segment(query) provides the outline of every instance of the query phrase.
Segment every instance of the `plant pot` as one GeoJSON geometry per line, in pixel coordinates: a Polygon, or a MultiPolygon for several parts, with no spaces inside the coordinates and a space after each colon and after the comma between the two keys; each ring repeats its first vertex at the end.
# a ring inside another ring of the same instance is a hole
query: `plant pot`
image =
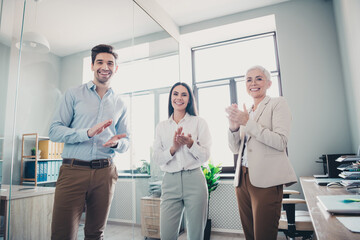
{"type": "Polygon", "coordinates": [[[210,240],[211,230],[211,219],[207,219],[206,226],[204,232],[204,240],[210,240]]]}

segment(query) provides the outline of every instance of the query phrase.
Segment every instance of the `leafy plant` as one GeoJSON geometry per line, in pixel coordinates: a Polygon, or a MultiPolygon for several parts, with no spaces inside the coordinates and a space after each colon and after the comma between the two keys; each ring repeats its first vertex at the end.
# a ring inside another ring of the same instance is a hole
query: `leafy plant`
{"type": "Polygon", "coordinates": [[[138,168],[139,172],[141,173],[145,173],[150,174],[150,164],[145,160],[141,160],[142,162],[142,166],[138,168]]]}
{"type": "Polygon", "coordinates": [[[34,147],[32,148],[31,149],[31,155],[34,156],[36,155],[36,148],[34,147]]]}
{"type": "Polygon", "coordinates": [[[208,189],[208,214],[207,214],[209,217],[209,208],[210,196],[211,192],[215,191],[217,188],[220,182],[220,178],[219,173],[220,175],[222,168],[221,169],[220,165],[214,166],[213,164],[209,163],[208,166],[201,166],[203,172],[207,183],[208,189]]]}

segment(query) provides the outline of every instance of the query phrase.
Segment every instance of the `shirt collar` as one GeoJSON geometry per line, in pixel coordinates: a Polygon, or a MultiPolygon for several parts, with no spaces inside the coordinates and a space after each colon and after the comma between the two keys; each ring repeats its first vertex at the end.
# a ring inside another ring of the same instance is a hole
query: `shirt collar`
{"type": "MultiPolygon", "coordinates": [[[[183,121],[187,121],[185,120],[187,119],[191,116],[190,115],[187,111],[185,115],[179,122],[179,123],[183,121]]],[[[173,119],[173,114],[169,117],[168,121],[171,122],[175,122],[173,119]]]]}
{"type": "MultiPolygon", "coordinates": [[[[92,82],[94,81],[90,81],[86,84],[88,89],[91,90],[95,91],[96,89],[96,85],[92,82]]],[[[109,87],[108,92],[110,93],[114,93],[114,92],[112,88],[113,87],[109,87]]]]}
{"type": "Polygon", "coordinates": [[[94,81],[90,81],[86,84],[88,89],[90,90],[91,89],[95,90],[96,85],[92,82],[94,81]]]}

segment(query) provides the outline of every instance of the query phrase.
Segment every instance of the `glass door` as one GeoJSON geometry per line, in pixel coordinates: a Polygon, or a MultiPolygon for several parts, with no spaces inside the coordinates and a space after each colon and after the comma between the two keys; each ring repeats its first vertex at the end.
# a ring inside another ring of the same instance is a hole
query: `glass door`
{"type": "Polygon", "coordinates": [[[1,209],[0,214],[1,218],[0,225],[0,239],[10,239],[12,228],[12,224],[14,221],[12,199],[16,195],[12,184],[15,178],[14,176],[18,170],[13,168],[18,164],[18,157],[17,153],[19,149],[17,147],[20,141],[16,133],[16,128],[17,114],[16,114],[18,94],[18,90],[20,83],[20,51],[17,44],[22,37],[22,29],[26,2],[17,0],[13,1],[5,0],[0,0],[0,86],[1,84],[0,93],[0,180],[1,188],[0,192],[1,198],[1,209]]]}
{"type": "MultiPolygon", "coordinates": [[[[170,86],[179,79],[178,43],[132,0],[105,0],[100,2],[95,0],[65,0],[61,1],[45,0],[0,0],[0,153],[1,205],[6,204],[6,211],[1,214],[0,239],[23,239],[50,239],[50,232],[53,201],[57,175],[61,164],[61,144],[49,143],[49,127],[60,100],[68,89],[93,80],[93,74],[91,70],[90,51],[93,46],[103,43],[114,46],[119,55],[119,70],[112,81],[112,89],[121,94],[129,109],[132,133],[131,148],[125,153],[116,155],[114,162],[117,167],[119,176],[105,231],[105,238],[115,236],[119,239],[143,239],[145,233],[141,231],[142,222],[141,199],[150,195],[150,183],[161,179],[161,173],[157,167],[152,165],[151,156],[151,148],[156,124],[160,121],[160,107],[164,105],[163,99],[170,86]],[[26,196],[30,196],[34,201],[28,202],[26,196]],[[123,235],[125,229],[131,235],[123,235]]],[[[79,226],[78,239],[84,238],[84,213],[79,226]]]]}

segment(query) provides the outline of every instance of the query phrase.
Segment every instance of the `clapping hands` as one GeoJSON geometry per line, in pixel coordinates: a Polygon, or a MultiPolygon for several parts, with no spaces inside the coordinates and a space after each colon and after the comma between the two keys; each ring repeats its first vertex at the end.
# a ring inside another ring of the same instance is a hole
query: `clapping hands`
{"type": "MultiPolygon", "coordinates": [[[[90,138],[101,133],[108,127],[112,124],[113,120],[111,119],[109,119],[97,124],[88,130],[87,133],[90,138]]],[[[120,134],[114,136],[109,140],[105,143],[102,145],[105,147],[116,147],[120,139],[126,137],[126,134],[120,134]]]]}
{"type": "Polygon", "coordinates": [[[184,128],[180,127],[175,131],[173,139],[173,145],[170,149],[171,156],[172,155],[174,155],[177,150],[182,146],[185,145],[189,148],[191,148],[193,144],[194,141],[193,140],[191,134],[189,134],[185,135],[182,131],[183,129],[184,128]]]}
{"type": "Polygon", "coordinates": [[[246,125],[246,124],[249,119],[249,114],[246,108],[245,104],[243,104],[243,111],[239,110],[238,105],[236,104],[232,104],[232,105],[226,108],[225,110],[228,115],[229,123],[229,127],[231,131],[237,131],[240,127],[240,125],[246,125]]]}

